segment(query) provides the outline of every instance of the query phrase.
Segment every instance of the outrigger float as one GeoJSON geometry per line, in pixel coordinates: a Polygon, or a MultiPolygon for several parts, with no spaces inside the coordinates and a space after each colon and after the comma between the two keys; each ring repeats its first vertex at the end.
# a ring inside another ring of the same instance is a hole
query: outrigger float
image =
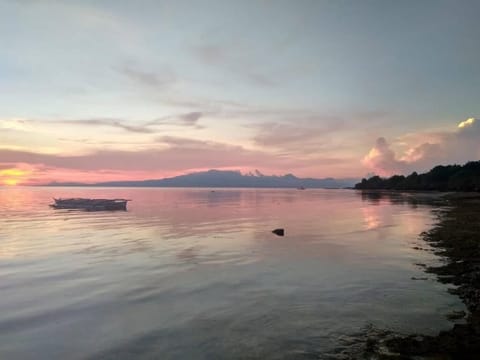
{"type": "Polygon", "coordinates": [[[75,209],[89,211],[111,211],[120,210],[127,211],[127,202],[132,200],[122,199],[100,199],[78,198],[54,198],[55,203],[49,205],[55,209],[75,209]]]}

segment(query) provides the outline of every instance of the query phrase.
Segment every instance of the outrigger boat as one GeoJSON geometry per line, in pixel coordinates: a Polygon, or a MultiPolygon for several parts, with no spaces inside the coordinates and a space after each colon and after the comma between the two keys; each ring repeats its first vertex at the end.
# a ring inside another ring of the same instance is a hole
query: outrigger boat
{"type": "Polygon", "coordinates": [[[127,211],[127,202],[132,200],[122,199],[100,199],[78,198],[54,198],[55,203],[49,205],[55,209],[76,209],[90,211],[107,211],[120,210],[127,211]]]}

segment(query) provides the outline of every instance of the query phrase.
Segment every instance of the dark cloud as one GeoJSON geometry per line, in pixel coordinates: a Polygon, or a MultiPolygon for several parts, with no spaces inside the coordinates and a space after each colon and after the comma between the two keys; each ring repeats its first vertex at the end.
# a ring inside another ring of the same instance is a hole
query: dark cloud
{"type": "Polygon", "coordinates": [[[179,119],[183,121],[186,125],[195,125],[198,121],[203,115],[201,112],[193,112],[185,114],[179,116],[179,119]]]}

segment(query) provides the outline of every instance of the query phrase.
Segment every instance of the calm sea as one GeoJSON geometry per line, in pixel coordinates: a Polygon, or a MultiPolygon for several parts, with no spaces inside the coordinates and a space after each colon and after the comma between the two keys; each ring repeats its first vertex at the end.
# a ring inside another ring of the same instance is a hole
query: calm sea
{"type": "Polygon", "coordinates": [[[462,304],[430,275],[426,275],[417,263],[433,264],[439,261],[431,252],[413,249],[426,246],[417,236],[435,222],[431,207],[413,204],[400,195],[369,197],[351,190],[220,189],[42,188],[0,187],[0,359],[289,359],[334,358],[352,346],[370,329],[433,333],[452,326],[444,314],[462,308],[462,304]],[[119,197],[132,199],[127,212],[88,212],[49,209],[52,197],[119,197]],[[270,230],[284,227],[287,235],[278,238],[270,230]]]}

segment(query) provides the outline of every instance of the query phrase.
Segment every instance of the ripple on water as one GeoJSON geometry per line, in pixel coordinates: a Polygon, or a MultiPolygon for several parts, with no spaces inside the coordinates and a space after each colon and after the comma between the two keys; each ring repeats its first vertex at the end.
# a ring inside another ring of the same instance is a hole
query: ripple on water
{"type": "Polygon", "coordinates": [[[433,222],[432,209],[426,206],[414,206],[400,198],[368,198],[351,191],[242,190],[166,189],[0,188],[0,292],[0,358],[45,359],[75,358],[116,359],[120,358],[205,359],[240,358],[285,359],[336,358],[363,341],[367,326],[398,331],[434,332],[452,326],[442,315],[462,306],[459,299],[447,293],[445,286],[432,281],[411,281],[412,277],[424,277],[423,268],[414,264],[434,264],[439,259],[431,252],[414,250],[412,246],[426,247],[417,236],[433,222]],[[47,207],[53,196],[98,197],[122,197],[134,199],[126,212],[55,211],[47,207]],[[286,236],[281,238],[271,234],[271,229],[286,228],[286,236]]]}

